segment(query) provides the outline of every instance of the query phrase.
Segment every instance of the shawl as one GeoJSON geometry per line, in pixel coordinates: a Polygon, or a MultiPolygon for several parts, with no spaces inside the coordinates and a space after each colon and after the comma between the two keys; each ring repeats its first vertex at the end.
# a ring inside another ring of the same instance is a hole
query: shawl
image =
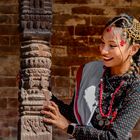
{"type": "Polygon", "coordinates": [[[99,85],[100,80],[102,76],[103,70],[103,62],[101,61],[92,61],[94,62],[90,62],[86,64],[85,64],[81,72],[81,75],[79,74],[76,79],[77,79],[77,82],[75,91],[74,108],[74,113],[77,120],[78,124],[83,125],[87,125],[91,126],[91,125],[90,121],[98,104],[97,96],[96,95],[96,91],[100,90],[99,89],[98,85],[99,85]]]}

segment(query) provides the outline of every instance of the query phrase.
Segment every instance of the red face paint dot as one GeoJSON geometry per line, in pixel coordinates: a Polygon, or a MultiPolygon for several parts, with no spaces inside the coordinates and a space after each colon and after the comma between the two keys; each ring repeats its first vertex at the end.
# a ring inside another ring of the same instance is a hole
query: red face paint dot
{"type": "Polygon", "coordinates": [[[111,32],[111,27],[109,27],[105,30],[108,32],[111,32]]]}
{"type": "Polygon", "coordinates": [[[126,42],[123,40],[121,40],[120,43],[121,46],[124,46],[126,42]]]}

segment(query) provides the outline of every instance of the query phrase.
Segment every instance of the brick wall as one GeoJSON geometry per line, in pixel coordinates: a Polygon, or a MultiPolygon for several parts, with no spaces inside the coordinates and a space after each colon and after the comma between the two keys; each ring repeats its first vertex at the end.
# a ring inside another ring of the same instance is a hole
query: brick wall
{"type": "Polygon", "coordinates": [[[16,137],[17,133],[17,126],[18,110],[17,91],[16,82],[15,78],[17,73],[19,69],[19,42],[18,23],[18,1],[16,0],[0,0],[0,139],[3,140],[3,138],[16,137]]]}
{"type": "MultiPolygon", "coordinates": [[[[52,82],[52,90],[55,95],[60,98],[64,100],[66,103],[69,102],[73,94],[75,77],[78,66],[89,61],[94,60],[99,58],[99,53],[97,47],[98,47],[99,39],[101,33],[104,25],[109,18],[120,13],[125,12],[134,16],[140,19],[140,0],[54,0],[53,9],[53,26],[52,33],[53,31],[52,42],[52,82]]],[[[1,63],[0,72],[0,140],[9,140],[16,139],[17,131],[18,108],[18,104],[17,97],[18,99],[16,80],[16,75],[19,69],[19,51],[20,45],[18,27],[18,0],[0,0],[0,65],[1,63]]],[[[140,140],[140,123],[138,123],[135,128],[133,132],[134,140],[140,140]]],[[[58,129],[54,129],[54,133],[58,134],[53,136],[55,140],[60,139],[66,139],[58,129]]]]}

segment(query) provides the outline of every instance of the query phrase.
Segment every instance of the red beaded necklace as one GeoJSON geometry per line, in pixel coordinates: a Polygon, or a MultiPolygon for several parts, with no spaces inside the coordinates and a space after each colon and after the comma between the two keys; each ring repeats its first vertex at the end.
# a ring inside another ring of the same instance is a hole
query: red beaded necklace
{"type": "Polygon", "coordinates": [[[99,107],[100,113],[102,117],[107,117],[111,116],[111,113],[113,118],[112,118],[113,120],[115,116],[116,118],[117,112],[116,111],[112,112],[112,108],[114,101],[116,93],[117,94],[124,82],[125,81],[121,81],[120,85],[118,86],[114,92],[113,94],[112,92],[112,98],[110,104],[108,113],[104,114],[103,111],[102,106],[102,102],[103,98],[102,100],[103,96],[103,79],[101,79],[100,84],[100,94],[99,103],[99,107]]]}

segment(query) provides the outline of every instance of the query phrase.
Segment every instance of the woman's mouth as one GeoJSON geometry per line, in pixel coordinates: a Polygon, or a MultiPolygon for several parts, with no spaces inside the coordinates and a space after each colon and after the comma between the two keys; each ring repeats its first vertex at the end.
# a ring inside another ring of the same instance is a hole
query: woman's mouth
{"type": "Polygon", "coordinates": [[[109,61],[113,59],[114,58],[103,58],[104,61],[109,61]]]}

